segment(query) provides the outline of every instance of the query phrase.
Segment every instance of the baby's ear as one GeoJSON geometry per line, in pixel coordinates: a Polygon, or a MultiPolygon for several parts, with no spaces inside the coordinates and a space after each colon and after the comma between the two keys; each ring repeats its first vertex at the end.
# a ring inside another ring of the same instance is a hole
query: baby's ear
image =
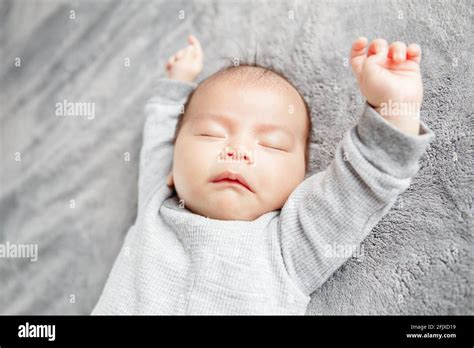
{"type": "Polygon", "coordinates": [[[171,171],[168,175],[167,180],[167,184],[169,187],[173,187],[174,185],[173,172],[171,171]]]}

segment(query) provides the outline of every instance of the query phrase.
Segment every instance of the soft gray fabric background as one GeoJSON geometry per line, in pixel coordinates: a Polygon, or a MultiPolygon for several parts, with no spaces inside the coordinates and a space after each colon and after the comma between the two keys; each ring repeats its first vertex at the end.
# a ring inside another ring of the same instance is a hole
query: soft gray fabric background
{"type": "Polygon", "coordinates": [[[126,232],[136,216],[138,156],[144,119],[143,105],[151,90],[153,74],[162,73],[165,59],[184,44],[187,34],[193,33],[202,40],[206,56],[204,77],[226,63],[224,58],[252,56],[257,48],[259,63],[270,64],[285,71],[310,101],[314,118],[313,171],[321,171],[330,162],[337,143],[348,128],[356,122],[363,103],[346,60],[352,40],[359,35],[418,43],[422,46],[425,95],[422,117],[438,136],[421,162],[421,170],[409,189],[363,244],[364,255],[359,259],[351,258],[314,296],[307,314],[473,314],[472,285],[472,171],[471,132],[474,101],[472,91],[472,1],[341,1],[331,2],[289,1],[285,2],[255,1],[0,1],[1,171],[0,211],[0,243],[39,244],[38,262],[21,259],[0,259],[0,314],[88,314],[95,304],[126,232]],[[95,102],[96,118],[54,116],[55,104],[64,100],[95,102]],[[21,57],[21,67],[14,67],[14,57],[21,57]],[[21,153],[21,162],[14,161],[16,151],[21,153]],[[124,68],[124,59],[128,57],[132,66],[124,68]],[[70,9],[75,11],[76,20],[69,19],[70,9]],[[131,161],[124,161],[125,152],[130,152],[131,161]],[[76,200],[76,208],[70,208],[71,199],[76,200]],[[184,10],[185,19],[180,19],[180,10],[184,10]]]}

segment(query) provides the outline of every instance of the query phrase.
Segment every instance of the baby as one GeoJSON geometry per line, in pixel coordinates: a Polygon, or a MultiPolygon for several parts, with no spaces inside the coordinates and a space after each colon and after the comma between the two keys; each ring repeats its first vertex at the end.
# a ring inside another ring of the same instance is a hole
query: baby
{"type": "Polygon", "coordinates": [[[419,168],[418,161],[435,135],[419,118],[423,91],[420,70],[421,51],[419,45],[394,42],[389,46],[384,39],[376,39],[369,44],[366,38],[359,38],[352,45],[350,61],[361,91],[367,100],[357,125],[346,132],[336,151],[334,159],[325,171],[306,177],[311,121],[307,104],[295,87],[280,73],[263,67],[247,65],[229,67],[219,71],[198,85],[194,83],[203,66],[203,52],[198,40],[190,35],[189,45],[172,56],[166,64],[168,78],[157,80],[157,95],[147,103],[143,145],[141,149],[137,220],[129,231],[93,314],[304,314],[312,293],[351,256],[341,250],[354,250],[392,206],[398,195],[405,191],[419,168]]]}

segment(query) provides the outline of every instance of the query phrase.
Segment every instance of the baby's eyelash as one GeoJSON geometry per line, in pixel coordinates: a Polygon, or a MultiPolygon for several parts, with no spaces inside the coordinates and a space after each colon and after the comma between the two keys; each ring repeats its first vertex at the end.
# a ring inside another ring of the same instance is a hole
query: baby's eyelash
{"type": "Polygon", "coordinates": [[[285,150],[285,149],[272,146],[263,144],[258,144],[264,147],[280,151],[285,152],[287,152],[287,150],[285,150]]]}
{"type": "Polygon", "coordinates": [[[225,138],[225,137],[217,135],[205,134],[197,134],[197,136],[209,137],[218,138],[225,138]]]}

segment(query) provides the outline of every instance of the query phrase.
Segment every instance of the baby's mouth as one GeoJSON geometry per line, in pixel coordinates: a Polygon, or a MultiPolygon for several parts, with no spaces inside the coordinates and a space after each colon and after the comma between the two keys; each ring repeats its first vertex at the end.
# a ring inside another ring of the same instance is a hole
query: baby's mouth
{"type": "Polygon", "coordinates": [[[245,188],[245,189],[249,190],[249,188],[239,182],[240,181],[229,179],[221,179],[223,180],[213,181],[213,183],[227,183],[231,184],[238,185],[245,188]]]}
{"type": "Polygon", "coordinates": [[[232,185],[235,185],[244,188],[250,192],[254,192],[243,176],[238,173],[236,173],[229,171],[224,171],[215,177],[210,181],[213,183],[232,185]]]}

